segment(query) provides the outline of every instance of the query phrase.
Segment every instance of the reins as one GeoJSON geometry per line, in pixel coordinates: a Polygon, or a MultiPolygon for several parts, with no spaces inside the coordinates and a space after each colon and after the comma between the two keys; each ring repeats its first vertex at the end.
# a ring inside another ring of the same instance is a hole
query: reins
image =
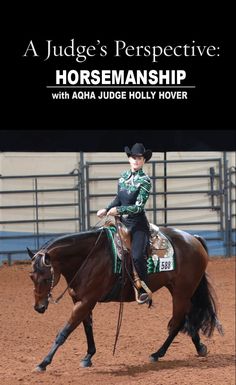
{"type": "Polygon", "coordinates": [[[127,270],[126,267],[125,261],[124,250],[122,239],[120,235],[118,221],[116,217],[115,216],[115,221],[117,229],[117,232],[121,246],[121,250],[122,250],[121,254],[122,260],[121,259],[122,265],[122,269],[121,288],[120,302],[119,311],[117,325],[116,331],[115,340],[113,348],[113,356],[114,356],[118,339],[120,332],[123,316],[124,303],[123,300],[124,289],[125,281],[125,271],[127,270]]]}
{"type": "MultiPolygon", "coordinates": [[[[65,294],[67,290],[68,290],[72,283],[74,281],[78,274],[80,269],[77,270],[75,274],[62,293],[58,296],[56,300],[53,300],[51,292],[52,288],[53,290],[54,277],[54,273],[52,268],[52,282],[50,291],[49,296],[50,302],[53,304],[58,304],[58,303],[65,294]]],[[[92,254],[98,243],[103,231],[103,228],[101,228],[101,230],[96,240],[94,245],[86,257],[85,260],[92,254]]],[[[91,229],[92,230],[99,224],[102,222],[102,219],[98,221],[91,229]]],[[[106,223],[106,220],[105,221],[106,223]]]]}

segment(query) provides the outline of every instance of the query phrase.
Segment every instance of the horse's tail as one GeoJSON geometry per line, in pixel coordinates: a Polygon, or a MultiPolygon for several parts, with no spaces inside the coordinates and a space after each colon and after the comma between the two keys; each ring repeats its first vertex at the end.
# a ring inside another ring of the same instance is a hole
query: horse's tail
{"type": "MultiPolygon", "coordinates": [[[[216,294],[211,284],[210,283],[206,272],[205,272],[196,290],[191,299],[192,305],[190,312],[186,317],[186,321],[182,330],[181,331],[188,334],[192,337],[197,331],[198,333],[200,329],[204,335],[210,338],[216,328],[220,334],[223,335],[223,328],[219,321],[217,317],[216,294]]],[[[208,252],[206,241],[200,236],[194,235],[201,243],[206,251],[208,252]]]]}
{"type": "Polygon", "coordinates": [[[182,331],[187,333],[192,336],[197,332],[201,330],[204,335],[208,337],[211,337],[215,329],[215,327],[222,336],[223,334],[223,328],[219,321],[217,317],[216,296],[215,292],[212,286],[209,281],[206,273],[205,272],[196,290],[191,299],[192,305],[190,312],[186,317],[186,321],[184,327],[182,331]]]}

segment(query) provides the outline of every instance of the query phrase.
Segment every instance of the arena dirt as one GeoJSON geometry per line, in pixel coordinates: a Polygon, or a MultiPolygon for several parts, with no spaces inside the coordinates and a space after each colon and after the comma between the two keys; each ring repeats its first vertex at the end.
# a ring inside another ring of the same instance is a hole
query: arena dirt
{"type": "MultiPolygon", "coordinates": [[[[214,258],[210,260],[207,270],[218,296],[219,308],[219,317],[225,331],[224,338],[216,332],[210,340],[202,336],[202,341],[208,346],[208,356],[203,358],[198,357],[190,338],[182,334],[178,335],[165,356],[158,363],[150,363],[148,357],[160,347],[167,335],[167,325],[172,310],[171,298],[168,291],[164,288],[154,294],[154,307],[149,310],[145,304],[141,306],[135,303],[125,304],[121,330],[115,356],[112,355],[116,329],[119,307],[118,303],[98,304],[94,310],[94,330],[97,352],[93,359],[93,367],[84,369],[79,366],[80,359],[86,354],[86,344],[83,327],[79,326],[57,352],[52,363],[43,374],[34,372],[34,368],[47,354],[58,331],[65,323],[71,313],[72,303],[67,293],[58,305],[50,305],[45,314],[41,315],[33,311],[33,285],[28,275],[30,268],[28,264],[8,266],[4,265],[0,269],[0,323],[1,327],[0,336],[1,355],[0,364],[0,385],[13,385],[17,384],[30,385],[38,384],[73,385],[134,385],[199,385],[204,384],[213,385],[235,385],[235,259],[214,258]]],[[[60,294],[65,287],[65,282],[63,278],[54,290],[54,297],[60,294]]]]}

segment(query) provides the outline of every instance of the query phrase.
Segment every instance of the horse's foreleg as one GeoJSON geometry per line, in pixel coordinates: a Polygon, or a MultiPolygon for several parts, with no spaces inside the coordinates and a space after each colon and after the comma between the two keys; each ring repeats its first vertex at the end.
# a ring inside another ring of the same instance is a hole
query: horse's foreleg
{"type": "MultiPolygon", "coordinates": [[[[80,301],[75,304],[70,318],[68,322],[64,328],[59,332],[55,340],[49,353],[43,360],[36,368],[37,371],[45,371],[48,364],[50,364],[57,350],[66,340],[71,333],[82,321],[86,320],[88,316],[91,312],[96,303],[96,302],[80,301]]],[[[91,339],[91,330],[89,335],[91,339]]],[[[92,339],[88,341],[90,341],[92,346],[92,339]]],[[[86,366],[91,366],[90,364],[86,366]]]]}
{"type": "Polygon", "coordinates": [[[70,324],[66,324],[64,328],[60,331],[56,337],[55,341],[53,344],[51,349],[48,354],[43,360],[36,368],[36,371],[45,371],[48,364],[49,365],[50,364],[57,350],[65,341],[70,334],[74,329],[70,324]]]}
{"type": "Polygon", "coordinates": [[[87,318],[83,321],[83,324],[87,340],[87,344],[88,348],[86,356],[81,360],[80,365],[82,367],[90,367],[92,364],[91,357],[96,353],[96,349],[94,340],[92,322],[92,313],[90,313],[87,318]]]}

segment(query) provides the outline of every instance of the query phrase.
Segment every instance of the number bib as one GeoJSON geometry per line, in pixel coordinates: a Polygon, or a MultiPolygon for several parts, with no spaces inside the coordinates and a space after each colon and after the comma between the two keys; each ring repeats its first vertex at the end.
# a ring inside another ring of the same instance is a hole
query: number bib
{"type": "Polygon", "coordinates": [[[159,271],[169,271],[174,270],[174,261],[172,257],[166,257],[164,258],[159,258],[159,271]]]}

